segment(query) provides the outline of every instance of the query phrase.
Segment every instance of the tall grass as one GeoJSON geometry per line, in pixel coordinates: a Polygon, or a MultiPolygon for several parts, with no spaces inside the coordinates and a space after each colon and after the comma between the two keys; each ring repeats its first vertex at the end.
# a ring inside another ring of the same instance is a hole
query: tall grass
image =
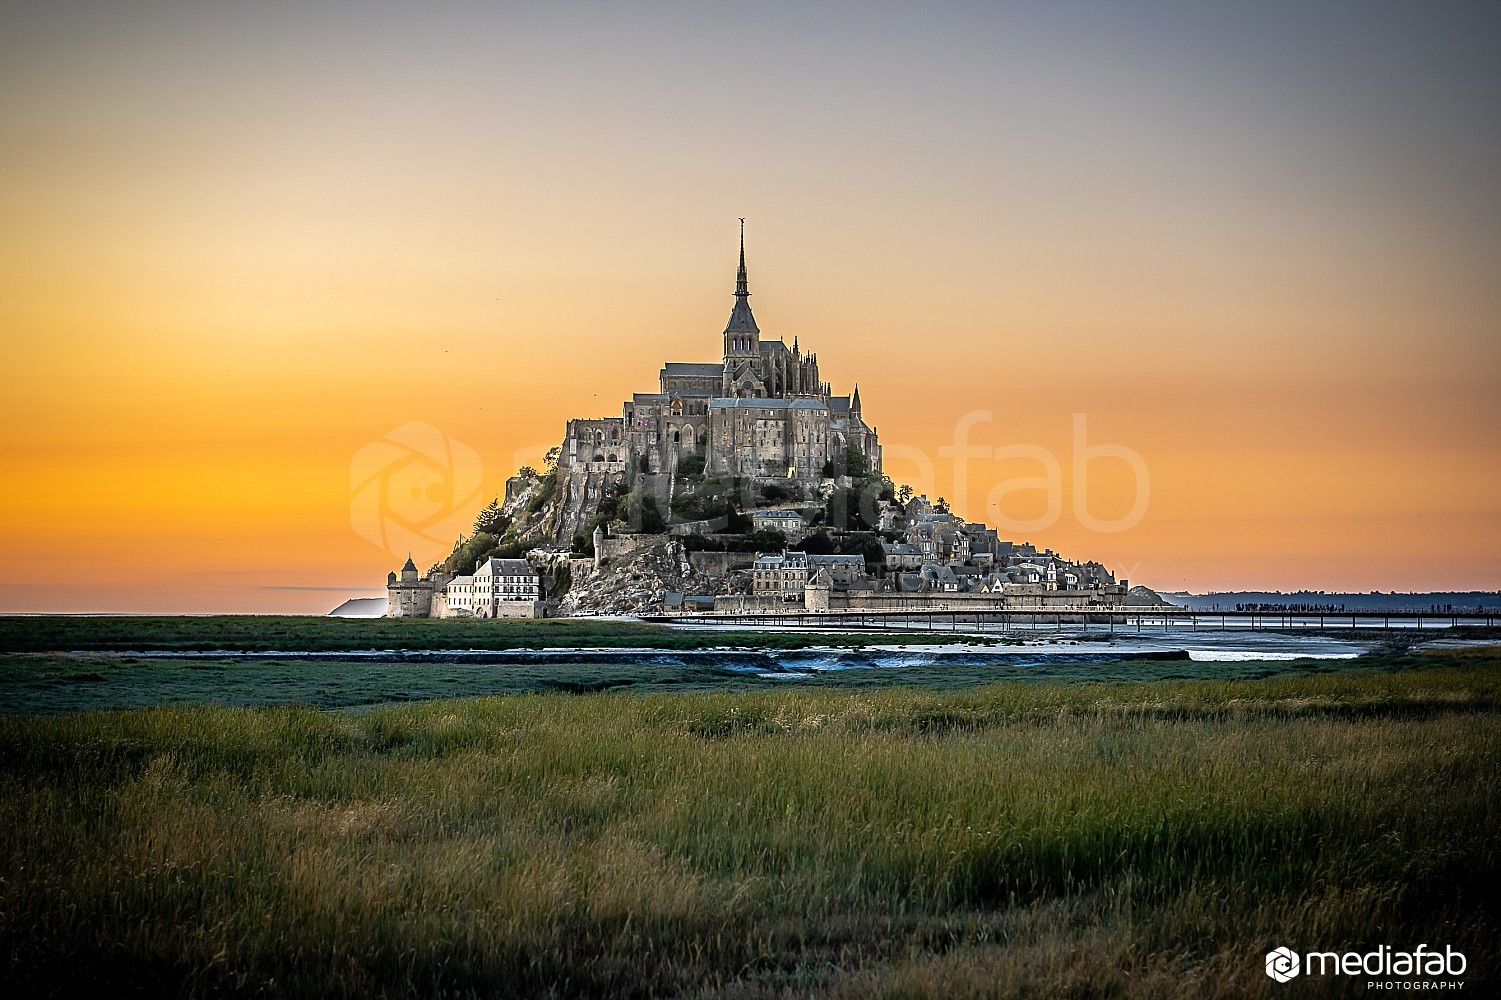
{"type": "Polygon", "coordinates": [[[1469,955],[1468,993],[1495,983],[1500,668],[1493,657],[1396,674],[1346,673],[1247,681],[993,686],[940,694],[906,689],[664,695],[535,695],[426,703],[345,715],[304,709],[166,709],[0,721],[0,937],[11,983],[27,994],[137,990],[151,994],[776,996],[1271,995],[1279,988],[1261,970],[1265,950],[1449,944],[1469,955]]]}

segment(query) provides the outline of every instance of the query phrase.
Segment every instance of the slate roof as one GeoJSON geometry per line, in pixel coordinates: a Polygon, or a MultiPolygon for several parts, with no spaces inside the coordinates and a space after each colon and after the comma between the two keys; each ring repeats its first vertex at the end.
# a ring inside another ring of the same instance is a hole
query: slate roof
{"type": "Polygon", "coordinates": [[[759,328],[756,323],[746,297],[738,295],[725,329],[725,333],[748,333],[759,334],[759,328]]]}
{"type": "Polygon", "coordinates": [[[756,398],[752,397],[742,398],[716,397],[711,399],[710,406],[716,408],[777,409],[802,409],[827,410],[826,406],[819,400],[802,398],[791,399],[781,398],[756,398]]]}
{"type": "Polygon", "coordinates": [[[536,574],[528,561],[524,559],[511,559],[492,557],[475,569],[477,574],[488,567],[492,575],[517,576],[532,576],[536,574]]]}
{"type": "Polygon", "coordinates": [[[666,362],[662,371],[669,376],[692,377],[721,377],[724,369],[723,363],[688,363],[666,362]]]}

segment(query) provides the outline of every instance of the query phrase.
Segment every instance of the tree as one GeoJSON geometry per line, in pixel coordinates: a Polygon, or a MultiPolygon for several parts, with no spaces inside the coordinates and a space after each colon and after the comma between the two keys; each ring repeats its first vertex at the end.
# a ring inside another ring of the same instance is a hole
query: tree
{"type": "Polygon", "coordinates": [[[727,518],[726,533],[745,534],[751,532],[753,527],[751,519],[733,507],[730,507],[727,518]]]}
{"type": "Polygon", "coordinates": [[[864,479],[869,473],[869,464],[865,455],[858,449],[849,445],[845,450],[844,457],[844,474],[855,480],[864,479]]]}
{"type": "Polygon", "coordinates": [[[640,533],[654,534],[664,532],[666,525],[655,495],[644,489],[637,489],[631,491],[621,498],[618,508],[618,516],[626,522],[633,531],[640,533]]]}
{"type": "Polygon", "coordinates": [[[949,513],[949,509],[948,504],[945,498],[940,496],[937,501],[934,508],[936,512],[945,514],[949,513]]]}
{"type": "Polygon", "coordinates": [[[863,555],[868,566],[872,566],[884,563],[885,557],[880,538],[874,534],[866,532],[858,532],[845,535],[839,541],[837,549],[840,554],[863,555]]]}
{"type": "Polygon", "coordinates": [[[490,502],[480,513],[475,520],[473,529],[475,533],[486,533],[497,536],[502,535],[510,524],[510,520],[501,511],[498,498],[493,498],[490,502]]]}
{"type": "Polygon", "coordinates": [[[536,469],[529,465],[524,465],[518,471],[518,475],[525,478],[536,478],[538,474],[536,469]]]}
{"type": "Polygon", "coordinates": [[[897,492],[896,497],[899,502],[905,506],[914,497],[914,492],[910,485],[903,484],[897,492]]]}
{"type": "Polygon", "coordinates": [[[833,554],[835,550],[835,545],[831,537],[825,531],[817,531],[804,538],[795,548],[801,551],[811,554],[833,554]]]}
{"type": "Polygon", "coordinates": [[[854,531],[869,531],[874,529],[877,518],[875,512],[875,490],[867,488],[841,487],[832,491],[826,503],[826,523],[835,528],[854,531]]]}
{"type": "Polygon", "coordinates": [[[467,539],[462,539],[456,544],[454,549],[441,565],[442,571],[454,575],[472,574],[480,559],[494,550],[498,542],[496,536],[483,532],[477,532],[467,539]]]}
{"type": "Polygon", "coordinates": [[[678,469],[680,475],[691,478],[701,476],[705,467],[705,459],[702,454],[690,453],[685,455],[679,460],[678,469]]]}
{"type": "Polygon", "coordinates": [[[787,536],[778,528],[761,528],[743,536],[744,549],[758,551],[780,551],[787,547],[787,536]]]}
{"type": "Polygon", "coordinates": [[[769,504],[781,504],[791,498],[791,493],[784,487],[774,482],[761,488],[761,496],[764,503],[769,504]]]}
{"type": "Polygon", "coordinates": [[[561,453],[561,446],[554,446],[545,453],[544,459],[544,463],[550,472],[556,469],[561,453]]]}

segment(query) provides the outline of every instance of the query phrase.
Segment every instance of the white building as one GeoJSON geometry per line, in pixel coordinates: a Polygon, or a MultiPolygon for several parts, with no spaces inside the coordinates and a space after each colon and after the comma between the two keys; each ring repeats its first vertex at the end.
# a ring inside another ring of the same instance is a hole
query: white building
{"type": "Polygon", "coordinates": [[[526,617],[534,614],[533,605],[540,600],[540,578],[526,559],[505,559],[492,557],[480,563],[473,576],[473,598],[472,613],[477,617],[526,617]]]}
{"type": "Polygon", "coordinates": [[[437,613],[442,617],[512,618],[537,616],[540,597],[540,579],[527,560],[521,559],[504,559],[492,557],[480,563],[473,574],[451,578],[442,592],[442,600],[437,613]]]}

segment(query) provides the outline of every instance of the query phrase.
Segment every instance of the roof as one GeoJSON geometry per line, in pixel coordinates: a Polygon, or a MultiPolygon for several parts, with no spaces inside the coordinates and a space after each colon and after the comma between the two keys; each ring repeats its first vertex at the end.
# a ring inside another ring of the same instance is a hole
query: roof
{"type": "Polygon", "coordinates": [[[830,397],[829,407],[833,413],[848,413],[850,409],[850,401],[849,397],[838,396],[830,397]]]}
{"type": "Polygon", "coordinates": [[[784,398],[765,398],[753,397],[743,398],[715,397],[710,400],[710,407],[715,408],[779,409],[800,409],[827,410],[826,406],[820,400],[805,398],[788,399],[784,398]]]}
{"type": "Polygon", "coordinates": [[[511,559],[492,557],[483,562],[476,570],[476,574],[488,569],[492,575],[535,575],[534,571],[528,561],[524,559],[511,559]]]}
{"type": "Polygon", "coordinates": [[[669,376],[694,377],[709,377],[718,378],[722,376],[724,368],[723,363],[688,363],[668,362],[664,364],[663,373],[669,376]]]}
{"type": "Polygon", "coordinates": [[[751,518],[757,518],[794,519],[801,520],[801,514],[794,510],[782,509],[775,510],[760,510],[751,512],[751,518]]]}
{"type": "Polygon", "coordinates": [[[633,393],[632,398],[632,402],[637,404],[644,403],[658,403],[667,401],[667,395],[659,393],[633,393]]]}
{"type": "Polygon", "coordinates": [[[821,565],[857,564],[864,565],[865,557],[861,554],[810,554],[806,557],[810,565],[821,565]]]}
{"type": "Polygon", "coordinates": [[[403,571],[416,571],[417,569],[410,554],[409,554],[408,558],[402,568],[403,571]]]}
{"type": "Polygon", "coordinates": [[[724,332],[729,333],[746,333],[759,334],[759,328],[756,323],[750,308],[747,296],[737,296],[736,301],[731,313],[724,332]]]}
{"type": "Polygon", "coordinates": [[[786,353],[790,352],[785,343],[779,340],[774,341],[769,340],[759,342],[759,351],[764,355],[770,355],[780,351],[786,353]]]}

